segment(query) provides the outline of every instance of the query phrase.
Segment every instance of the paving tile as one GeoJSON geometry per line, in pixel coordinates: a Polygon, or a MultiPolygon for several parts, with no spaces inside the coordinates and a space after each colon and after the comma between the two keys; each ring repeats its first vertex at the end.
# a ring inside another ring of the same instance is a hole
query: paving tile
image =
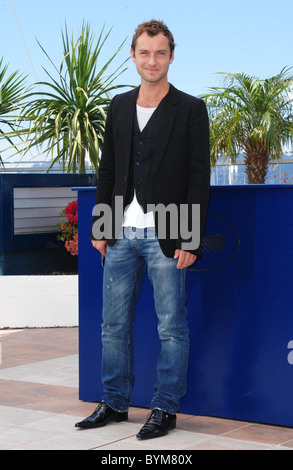
{"type": "Polygon", "coordinates": [[[188,417],[179,421],[176,428],[192,432],[205,433],[213,435],[220,435],[232,431],[244,428],[250,424],[245,422],[218,418],[202,416],[195,416],[191,417],[188,417]]]}
{"type": "Polygon", "coordinates": [[[196,445],[205,441],[213,437],[205,434],[195,433],[191,433],[184,431],[179,431],[175,429],[165,436],[159,437],[155,439],[142,440],[138,440],[135,435],[127,439],[123,439],[104,446],[104,450],[113,449],[128,449],[131,444],[135,449],[139,448],[145,450],[150,449],[157,450],[180,450],[189,449],[196,445]]]}
{"type": "Polygon", "coordinates": [[[157,451],[157,447],[152,446],[152,441],[149,442],[148,445],[144,445],[138,440],[134,442],[133,443],[133,440],[124,439],[120,439],[122,440],[112,442],[108,444],[105,444],[101,446],[97,446],[91,450],[106,452],[105,451],[117,450],[130,451],[138,451],[142,450],[143,451],[150,450],[157,451]]]}
{"type": "Polygon", "coordinates": [[[78,400],[76,400],[74,405],[71,409],[64,413],[66,414],[74,416],[83,419],[88,416],[93,412],[97,405],[97,403],[86,402],[78,400]]]}
{"type": "Polygon", "coordinates": [[[150,411],[148,409],[136,408],[130,408],[128,415],[129,419],[130,422],[137,423],[141,426],[144,424],[150,411]]]}
{"type": "Polygon", "coordinates": [[[39,420],[46,419],[52,416],[50,413],[43,411],[36,412],[33,410],[29,410],[11,407],[5,406],[0,406],[0,437],[2,433],[1,427],[5,429],[11,427],[28,423],[28,424],[32,425],[39,420]]]}
{"type": "MultiPolygon", "coordinates": [[[[94,436],[86,435],[82,436],[78,436],[72,433],[66,433],[64,434],[60,434],[44,439],[33,440],[30,442],[24,443],[21,445],[10,447],[11,450],[90,450],[96,447],[97,440],[94,436]]],[[[105,444],[109,441],[105,440],[105,444]]]]}
{"type": "Polygon", "coordinates": [[[0,340],[5,336],[11,335],[11,334],[20,332],[21,331],[23,330],[15,329],[3,329],[1,330],[0,331],[0,340]]]}
{"type": "Polygon", "coordinates": [[[67,356],[66,360],[63,358],[51,360],[44,360],[24,365],[6,368],[0,370],[0,379],[13,380],[17,380],[21,381],[48,384],[62,385],[65,386],[68,381],[76,380],[77,376],[78,355],[73,356],[67,356]]]}
{"type": "Polygon", "coordinates": [[[0,438],[0,448],[4,449],[6,448],[8,449],[17,446],[21,445],[28,444],[37,440],[50,438],[52,435],[57,434],[49,430],[43,430],[31,428],[27,425],[28,426],[18,426],[7,428],[5,429],[5,433],[2,432],[0,438]]]}
{"type": "Polygon", "coordinates": [[[248,441],[233,439],[225,438],[220,436],[216,436],[209,440],[204,441],[198,444],[186,448],[186,450],[217,450],[215,451],[226,450],[224,451],[231,450],[235,451],[238,450],[245,450],[243,451],[252,450],[264,450],[262,451],[268,450],[272,450],[273,446],[269,444],[264,444],[248,441]]]}
{"type": "Polygon", "coordinates": [[[129,421],[121,423],[111,423],[104,427],[85,431],[75,428],[75,422],[80,421],[93,412],[97,404],[80,401],[78,397],[78,328],[43,328],[39,329],[0,330],[2,361],[0,365],[0,449],[23,450],[89,450],[106,451],[114,449],[123,450],[258,450],[293,450],[293,429],[212,417],[186,415],[179,413],[177,417],[177,428],[164,437],[143,441],[138,440],[135,436],[146,420],[149,410],[144,408],[135,407],[129,408],[129,421]]]}
{"type": "Polygon", "coordinates": [[[33,397],[35,398],[23,406],[27,409],[42,411],[48,411],[56,413],[66,413],[76,406],[76,399],[56,398],[39,398],[33,397]]]}
{"type": "Polygon", "coordinates": [[[103,443],[105,440],[109,442],[132,437],[132,438],[136,435],[140,428],[140,426],[135,423],[125,422],[119,423],[110,423],[103,427],[99,428],[89,429],[85,429],[75,428],[75,432],[79,435],[84,437],[85,435],[89,435],[96,438],[97,445],[99,445],[100,439],[103,443]]]}
{"type": "Polygon", "coordinates": [[[54,431],[55,434],[63,434],[71,432],[75,429],[75,424],[76,420],[75,417],[69,415],[46,412],[46,414],[41,418],[39,414],[39,419],[30,422],[22,423],[24,427],[28,426],[31,428],[43,430],[49,430],[54,431]]]}
{"type": "Polygon", "coordinates": [[[2,405],[10,406],[14,406],[18,408],[20,408],[39,400],[39,398],[32,394],[27,393],[25,394],[15,391],[13,392],[0,392],[0,401],[2,405]]]}
{"type": "Polygon", "coordinates": [[[274,445],[279,445],[293,439],[293,429],[286,428],[275,426],[271,426],[256,424],[252,424],[237,430],[226,433],[226,437],[243,440],[264,443],[268,443],[274,445]]]}
{"type": "Polygon", "coordinates": [[[277,447],[281,448],[279,449],[286,448],[288,450],[293,450],[293,440],[291,440],[286,442],[285,442],[281,444],[278,446],[277,447]]]}

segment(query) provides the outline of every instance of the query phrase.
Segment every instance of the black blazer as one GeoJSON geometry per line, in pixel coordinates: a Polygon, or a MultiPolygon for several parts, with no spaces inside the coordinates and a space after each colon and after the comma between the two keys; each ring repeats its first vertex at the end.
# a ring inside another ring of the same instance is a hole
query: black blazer
{"type": "MultiPolygon", "coordinates": [[[[169,93],[165,96],[156,148],[153,158],[150,179],[151,203],[156,205],[161,203],[165,205],[174,204],[187,204],[190,210],[192,204],[200,204],[201,221],[200,236],[202,240],[209,197],[210,178],[209,125],[205,103],[201,100],[180,91],[171,85],[169,93]]],[[[126,197],[129,177],[129,165],[131,154],[132,126],[139,87],[128,92],[117,95],[112,100],[108,110],[102,155],[99,167],[96,197],[96,204],[105,204],[114,208],[115,196],[126,197]]],[[[181,232],[180,227],[178,239],[159,239],[160,246],[164,254],[169,257],[173,257],[176,248],[181,248],[182,240],[180,236],[181,232]]],[[[119,221],[120,227],[116,227],[116,235],[106,237],[110,246],[114,244],[122,222],[121,217],[119,221]]],[[[102,239],[95,237],[94,223],[99,217],[94,214],[93,223],[92,239],[102,239]]],[[[200,249],[186,250],[200,256],[200,249]]],[[[156,230],[158,223],[156,219],[156,230]]]]}

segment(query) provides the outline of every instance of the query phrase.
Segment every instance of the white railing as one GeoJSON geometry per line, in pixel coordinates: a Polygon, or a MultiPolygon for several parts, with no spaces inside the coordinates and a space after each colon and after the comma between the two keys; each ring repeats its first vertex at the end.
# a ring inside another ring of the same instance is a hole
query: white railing
{"type": "MultiPolygon", "coordinates": [[[[229,185],[246,184],[246,180],[245,165],[244,161],[238,161],[237,164],[231,164],[228,162],[217,162],[216,165],[212,167],[211,176],[211,183],[214,185],[229,185]]],[[[266,184],[293,184],[293,154],[290,158],[284,158],[278,162],[274,161],[270,161],[269,165],[269,169],[266,180],[266,184]]],[[[0,166],[0,172],[11,173],[47,173],[51,163],[47,161],[41,161],[35,160],[15,162],[7,160],[6,159],[4,168],[0,166]]],[[[50,173],[63,173],[62,166],[60,165],[56,165],[50,170],[50,173]]],[[[93,168],[88,164],[86,167],[86,172],[94,172],[93,168]]]]}
{"type": "MultiPolygon", "coordinates": [[[[211,181],[212,185],[236,185],[247,184],[247,179],[245,169],[246,169],[244,161],[238,161],[237,164],[231,164],[228,162],[217,162],[215,166],[212,167],[211,176],[211,181]]],[[[284,158],[278,162],[270,160],[269,167],[266,179],[266,184],[293,184],[293,158],[284,158]]]]}
{"type": "MultiPolygon", "coordinates": [[[[4,167],[0,166],[0,172],[7,173],[47,173],[48,171],[56,173],[63,173],[62,165],[55,164],[49,171],[50,162],[46,161],[21,161],[17,163],[7,160],[4,163],[4,167]]],[[[90,165],[86,165],[86,171],[93,171],[90,165]]]]}

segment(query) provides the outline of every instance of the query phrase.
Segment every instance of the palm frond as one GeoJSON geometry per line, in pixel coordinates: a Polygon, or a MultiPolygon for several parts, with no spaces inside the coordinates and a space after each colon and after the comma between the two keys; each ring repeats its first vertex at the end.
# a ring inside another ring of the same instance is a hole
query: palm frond
{"type": "Polygon", "coordinates": [[[206,103],[210,118],[211,154],[212,163],[214,163],[221,157],[235,162],[240,153],[245,153],[248,149],[253,154],[253,158],[257,158],[257,152],[261,151],[259,156],[267,161],[268,157],[279,159],[282,155],[282,144],[292,142],[293,134],[293,118],[292,102],[290,97],[293,89],[293,76],[291,67],[284,67],[278,75],[263,80],[240,73],[233,74],[221,73],[223,80],[223,86],[210,88],[210,92],[202,96],[206,103]]]}
{"type": "MultiPolygon", "coordinates": [[[[0,136],[1,140],[6,140],[15,151],[17,147],[13,139],[13,135],[18,128],[17,122],[20,111],[27,98],[30,91],[26,84],[27,76],[22,74],[17,70],[8,75],[8,64],[4,65],[4,59],[3,56],[0,60],[0,121],[1,125],[0,136]]],[[[0,154],[0,165],[4,166],[2,159],[0,154]]]]}
{"type": "MultiPolygon", "coordinates": [[[[45,154],[51,153],[51,166],[60,162],[65,172],[85,172],[85,155],[87,154],[94,170],[98,172],[98,166],[103,138],[108,107],[110,103],[112,91],[121,87],[130,86],[115,83],[125,69],[125,65],[128,59],[112,70],[114,61],[124,45],[124,40],[107,61],[101,65],[101,54],[111,31],[105,32],[104,25],[96,41],[88,24],[83,23],[80,35],[75,39],[73,33],[69,34],[66,26],[62,34],[63,56],[56,79],[45,69],[50,80],[39,82],[43,90],[31,94],[32,101],[24,107],[21,117],[21,121],[24,126],[21,132],[27,136],[27,144],[21,151],[26,152],[34,148],[42,148],[45,154]]],[[[50,57],[41,45],[41,47],[47,58],[50,57]]]]}

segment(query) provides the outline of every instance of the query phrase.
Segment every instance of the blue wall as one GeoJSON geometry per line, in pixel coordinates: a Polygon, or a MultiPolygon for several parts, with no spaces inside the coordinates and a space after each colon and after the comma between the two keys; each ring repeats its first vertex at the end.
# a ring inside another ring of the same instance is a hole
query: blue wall
{"type": "MultiPolygon", "coordinates": [[[[293,426],[292,392],[293,388],[293,368],[290,351],[293,347],[289,344],[293,339],[293,211],[292,206],[293,188],[289,185],[251,185],[212,187],[206,231],[209,236],[217,235],[223,249],[215,252],[210,249],[205,254],[203,260],[196,262],[188,272],[189,316],[191,348],[187,395],[182,402],[181,411],[188,414],[207,415],[283,425],[293,426]]],[[[92,248],[89,238],[91,226],[91,213],[95,198],[94,188],[79,190],[79,228],[80,364],[80,400],[97,401],[101,395],[100,368],[101,348],[102,270],[99,254],[92,248]]],[[[132,405],[149,407],[155,380],[155,367],[159,346],[156,329],[156,320],[150,284],[146,278],[138,306],[135,325],[135,370],[136,382],[132,396],[132,405]]]]}

